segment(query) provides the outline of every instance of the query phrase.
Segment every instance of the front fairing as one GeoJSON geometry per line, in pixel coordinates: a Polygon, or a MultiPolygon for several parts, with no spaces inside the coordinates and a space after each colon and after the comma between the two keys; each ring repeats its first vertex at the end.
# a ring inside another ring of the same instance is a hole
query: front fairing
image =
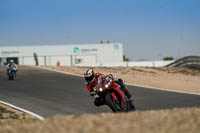
{"type": "Polygon", "coordinates": [[[105,79],[103,77],[99,77],[98,79],[98,83],[97,84],[94,88],[94,91],[98,94],[103,92],[105,88],[104,87],[104,83],[105,79]],[[102,90],[102,91],[99,90],[103,89],[102,90]]]}
{"type": "Polygon", "coordinates": [[[15,72],[17,70],[15,66],[12,66],[8,69],[12,72],[15,72]]]}
{"type": "Polygon", "coordinates": [[[120,89],[120,85],[115,82],[111,79],[104,77],[102,78],[101,76],[98,80],[98,84],[94,87],[94,90],[96,93],[97,94],[103,99],[104,99],[104,96],[108,93],[106,92],[111,92],[111,95],[114,96],[112,97],[116,99],[116,96],[120,99],[121,107],[125,106],[124,105],[125,100],[124,98],[124,94],[122,90],[120,89]],[[105,87],[105,86],[109,84],[109,86],[105,87]],[[99,90],[102,89],[102,91],[99,90]]]}

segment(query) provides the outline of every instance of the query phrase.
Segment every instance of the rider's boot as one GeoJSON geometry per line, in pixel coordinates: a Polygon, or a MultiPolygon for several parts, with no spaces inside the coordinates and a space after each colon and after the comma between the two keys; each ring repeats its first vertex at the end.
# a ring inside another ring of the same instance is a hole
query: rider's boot
{"type": "Polygon", "coordinates": [[[122,88],[123,86],[123,90],[125,94],[128,98],[127,100],[128,102],[132,102],[133,100],[132,94],[130,93],[124,83],[123,82],[122,88]]]}
{"type": "Polygon", "coordinates": [[[126,96],[128,97],[127,102],[132,102],[133,100],[131,93],[128,91],[126,87],[124,88],[123,89],[123,90],[126,96]]]}
{"type": "Polygon", "coordinates": [[[125,85],[123,85],[125,84],[121,85],[121,89],[122,89],[127,97],[128,97],[127,102],[132,102],[133,100],[132,95],[127,89],[125,85]]]}
{"type": "Polygon", "coordinates": [[[131,93],[128,91],[126,86],[125,85],[123,80],[119,78],[115,78],[115,81],[121,86],[121,90],[124,91],[125,95],[128,97],[127,102],[132,102],[133,100],[131,93]]]}

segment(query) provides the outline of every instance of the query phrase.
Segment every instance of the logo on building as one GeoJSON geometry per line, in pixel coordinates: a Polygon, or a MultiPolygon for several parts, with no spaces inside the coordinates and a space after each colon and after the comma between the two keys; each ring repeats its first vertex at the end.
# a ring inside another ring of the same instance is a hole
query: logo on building
{"type": "Polygon", "coordinates": [[[73,48],[73,52],[76,53],[86,53],[97,52],[99,50],[95,48],[86,48],[78,49],[80,48],[76,46],[76,47],[73,48]]]}
{"type": "Polygon", "coordinates": [[[1,54],[19,54],[21,52],[17,51],[1,51],[1,54]]]}
{"type": "Polygon", "coordinates": [[[74,47],[73,52],[74,50],[74,54],[75,53],[79,52],[79,48],[78,47],[74,47]]]}

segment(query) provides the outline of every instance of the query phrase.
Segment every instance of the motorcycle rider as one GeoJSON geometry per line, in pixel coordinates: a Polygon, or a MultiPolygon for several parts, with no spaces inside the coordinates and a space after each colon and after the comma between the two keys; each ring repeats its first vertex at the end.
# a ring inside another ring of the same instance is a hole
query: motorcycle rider
{"type": "Polygon", "coordinates": [[[14,66],[16,68],[16,72],[15,73],[17,72],[17,65],[13,62],[15,61],[11,59],[7,65],[7,75],[9,75],[9,69],[14,66]]]}
{"type": "MultiPolygon", "coordinates": [[[[99,77],[105,77],[104,74],[100,73],[94,73],[93,69],[91,68],[90,68],[84,72],[84,77],[86,81],[86,87],[88,90],[91,96],[93,96],[95,95],[95,99],[94,97],[94,103],[96,106],[100,106],[104,104],[104,103],[98,95],[96,95],[95,94],[94,90],[93,89],[98,83],[99,77]]],[[[112,73],[111,75],[110,73],[109,76],[112,76],[110,77],[114,79],[113,80],[121,86],[121,90],[124,91],[125,94],[128,98],[127,102],[132,102],[133,100],[132,96],[128,90],[127,89],[122,79],[119,78],[113,78],[112,73]]]]}

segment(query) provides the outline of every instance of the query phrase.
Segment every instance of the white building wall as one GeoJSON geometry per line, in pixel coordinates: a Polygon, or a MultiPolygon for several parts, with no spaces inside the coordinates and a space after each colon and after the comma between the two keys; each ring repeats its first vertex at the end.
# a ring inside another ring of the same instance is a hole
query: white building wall
{"type": "Polygon", "coordinates": [[[50,59],[50,64],[47,64],[51,66],[56,66],[58,61],[59,61],[61,66],[71,66],[71,60],[70,56],[51,56],[50,59]]]}
{"type": "Polygon", "coordinates": [[[173,61],[154,61],[154,66],[158,67],[162,67],[167,65],[175,61],[176,60],[171,60],[173,61]]]}
{"type": "Polygon", "coordinates": [[[93,64],[81,64],[77,66],[86,67],[163,67],[173,62],[174,62],[174,60],[172,61],[142,61],[126,62],[117,62],[109,63],[93,64]]]}
{"type": "Polygon", "coordinates": [[[38,59],[39,65],[45,65],[45,60],[44,56],[39,56],[38,59]]]}
{"type": "Polygon", "coordinates": [[[115,45],[111,45],[105,46],[107,45],[99,46],[100,51],[99,49],[98,53],[98,63],[102,63],[117,62],[122,62],[123,60],[123,49],[122,44],[113,44],[115,45]]]}
{"type": "Polygon", "coordinates": [[[0,49],[0,58],[5,57],[18,57],[19,61],[19,64],[24,65],[35,65],[35,61],[33,55],[33,53],[37,53],[39,65],[56,65],[57,61],[60,61],[61,65],[66,66],[74,65],[89,64],[107,63],[118,62],[122,62],[123,58],[123,49],[122,44],[118,43],[112,43],[110,44],[96,44],[76,45],[47,45],[41,46],[37,45],[33,46],[1,46],[0,49]]]}
{"type": "Polygon", "coordinates": [[[35,65],[35,62],[33,57],[31,56],[25,56],[27,57],[23,57],[23,65],[35,65]]]}
{"type": "Polygon", "coordinates": [[[155,66],[154,61],[138,61],[136,62],[130,62],[129,61],[128,66],[134,66],[147,67],[151,67],[155,66]]]}

